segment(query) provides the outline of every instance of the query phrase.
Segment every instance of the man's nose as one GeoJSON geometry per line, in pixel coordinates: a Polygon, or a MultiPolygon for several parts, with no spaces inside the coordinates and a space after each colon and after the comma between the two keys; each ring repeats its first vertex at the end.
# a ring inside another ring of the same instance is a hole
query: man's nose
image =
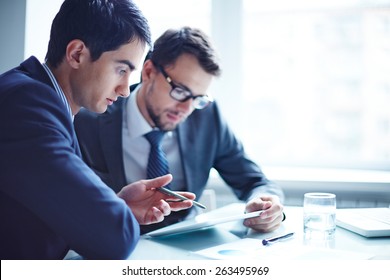
{"type": "Polygon", "coordinates": [[[130,84],[129,80],[125,80],[127,81],[125,82],[119,86],[118,85],[117,91],[116,93],[120,96],[125,98],[129,96],[130,94],[130,84]]]}

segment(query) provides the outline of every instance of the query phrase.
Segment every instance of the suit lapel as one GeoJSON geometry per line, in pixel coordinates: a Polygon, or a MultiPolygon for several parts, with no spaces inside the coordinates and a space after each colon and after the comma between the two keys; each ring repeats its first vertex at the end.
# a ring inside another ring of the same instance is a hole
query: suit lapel
{"type": "Polygon", "coordinates": [[[126,185],[126,180],[124,170],[123,158],[122,151],[122,112],[118,109],[125,105],[124,99],[120,98],[114,105],[110,106],[106,113],[105,113],[99,117],[99,135],[101,142],[102,146],[103,154],[107,163],[113,184],[112,188],[114,188],[118,192],[122,187],[126,185]]]}
{"type": "MultiPolygon", "coordinates": [[[[55,89],[51,80],[47,73],[44,69],[41,63],[34,57],[31,57],[21,63],[21,67],[23,67],[33,78],[42,82],[46,84],[52,88],[55,92],[55,89]]],[[[77,137],[74,130],[73,123],[71,123],[71,128],[70,132],[72,136],[73,140],[73,145],[72,145],[75,150],[75,153],[80,157],[81,157],[81,153],[77,137]]],[[[66,113],[68,109],[65,106],[63,102],[60,103],[65,107],[66,113]]]]}
{"type": "Polygon", "coordinates": [[[82,156],[79,144],[78,139],[74,130],[73,128],[73,141],[74,139],[73,145],[76,153],[81,159],[82,157],[82,156]]]}

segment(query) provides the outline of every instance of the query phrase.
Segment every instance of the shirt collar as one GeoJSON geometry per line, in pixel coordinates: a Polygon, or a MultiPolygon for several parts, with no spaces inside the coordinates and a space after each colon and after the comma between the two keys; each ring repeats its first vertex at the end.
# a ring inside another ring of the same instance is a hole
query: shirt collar
{"type": "Polygon", "coordinates": [[[52,72],[49,68],[46,63],[42,63],[43,67],[48,75],[53,85],[56,92],[67,108],[68,109],[68,113],[73,121],[74,117],[72,113],[71,108],[67,99],[63,91],[59,85],[55,77],[52,72]]]}

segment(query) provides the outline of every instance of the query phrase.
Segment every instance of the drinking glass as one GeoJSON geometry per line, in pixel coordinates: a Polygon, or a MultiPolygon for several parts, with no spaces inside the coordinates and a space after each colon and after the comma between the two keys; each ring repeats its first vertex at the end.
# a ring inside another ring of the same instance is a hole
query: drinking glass
{"type": "Polygon", "coordinates": [[[329,239],[333,239],[335,234],[336,226],[336,195],[331,193],[305,193],[304,196],[303,210],[304,214],[303,220],[304,228],[304,235],[305,239],[320,239],[324,240],[329,239]]]}

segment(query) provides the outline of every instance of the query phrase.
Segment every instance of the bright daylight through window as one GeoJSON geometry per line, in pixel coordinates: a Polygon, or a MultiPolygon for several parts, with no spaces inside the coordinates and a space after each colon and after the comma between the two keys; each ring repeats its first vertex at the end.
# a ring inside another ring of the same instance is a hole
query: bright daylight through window
{"type": "Polygon", "coordinates": [[[389,170],[390,166],[390,1],[339,0],[295,1],[285,0],[275,1],[253,0],[206,0],[190,1],[172,0],[164,1],[142,0],[137,2],[150,20],[153,34],[156,39],[166,28],[188,25],[200,27],[211,36],[221,54],[224,71],[221,78],[214,83],[212,95],[216,97],[233,129],[242,139],[249,154],[262,165],[350,168],[389,170]]]}

